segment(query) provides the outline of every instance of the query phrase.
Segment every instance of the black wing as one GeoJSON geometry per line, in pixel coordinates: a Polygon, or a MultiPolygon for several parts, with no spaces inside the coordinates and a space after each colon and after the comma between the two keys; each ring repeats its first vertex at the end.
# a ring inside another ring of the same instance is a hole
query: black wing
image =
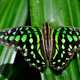
{"type": "Polygon", "coordinates": [[[80,34],[79,30],[73,28],[63,27],[61,28],[59,28],[54,31],[53,37],[54,41],[54,45],[53,49],[54,51],[52,55],[52,58],[50,63],[50,67],[55,71],[61,72],[66,68],[73,58],[74,56],[75,58],[76,53],[75,55],[76,50],[80,47],[80,34]]]}

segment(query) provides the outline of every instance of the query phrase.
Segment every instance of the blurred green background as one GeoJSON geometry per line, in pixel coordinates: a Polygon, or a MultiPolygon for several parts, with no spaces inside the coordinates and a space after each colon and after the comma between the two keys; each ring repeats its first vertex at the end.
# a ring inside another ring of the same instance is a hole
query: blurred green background
{"type": "MultiPolygon", "coordinates": [[[[23,25],[31,25],[32,27],[36,26],[37,27],[42,27],[42,25],[46,22],[50,23],[53,27],[54,28],[58,26],[68,26],[79,27],[80,25],[80,0],[0,0],[0,30],[3,30],[11,27],[15,27],[23,25]]],[[[18,70],[18,68],[20,66],[16,66],[16,67],[12,65],[4,65],[7,64],[13,63],[15,58],[16,58],[16,54],[12,48],[8,49],[8,47],[1,45],[0,48],[0,66],[1,64],[0,72],[1,72],[0,76],[0,80],[18,80],[17,76],[24,74],[24,72],[26,69],[27,72],[27,69],[28,68],[24,68],[25,69],[24,71],[20,72],[19,70],[22,69],[25,67],[24,61],[22,60],[21,62],[22,57],[21,57],[18,59],[20,63],[19,65],[24,65],[18,70]],[[13,57],[14,55],[14,59],[13,57]]],[[[42,78],[44,80],[80,80],[80,76],[79,78],[80,72],[80,55],[77,55],[77,56],[70,64],[67,69],[63,71],[63,73],[57,76],[51,71],[49,69],[44,72],[43,75],[41,72],[42,78]]],[[[23,77],[19,80],[26,80],[28,77],[25,79],[23,77]]],[[[28,75],[27,73],[26,73],[25,73],[27,77],[28,75]]],[[[36,78],[39,80],[40,78],[41,77],[36,78]]],[[[35,76],[33,73],[32,75],[35,77],[35,76]]],[[[35,72],[34,68],[33,70],[33,71],[35,72]]],[[[39,73],[35,73],[36,75],[39,73]]],[[[37,79],[35,78],[34,78],[35,80],[37,79]]],[[[15,64],[17,65],[16,63],[15,64]]]]}

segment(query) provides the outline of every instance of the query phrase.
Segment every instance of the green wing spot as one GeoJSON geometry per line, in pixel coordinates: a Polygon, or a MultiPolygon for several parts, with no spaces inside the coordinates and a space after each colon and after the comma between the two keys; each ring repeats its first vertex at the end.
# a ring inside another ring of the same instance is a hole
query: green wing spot
{"type": "Polygon", "coordinates": [[[26,49],[26,45],[25,46],[24,44],[23,49],[26,49]]]}
{"type": "Polygon", "coordinates": [[[29,41],[32,45],[33,42],[33,39],[31,38],[30,37],[29,41]]]}
{"type": "Polygon", "coordinates": [[[80,35],[78,37],[80,40],[80,35]]]}
{"type": "Polygon", "coordinates": [[[63,43],[65,43],[65,39],[63,37],[62,42],[63,43]]]}
{"type": "Polygon", "coordinates": [[[65,49],[64,43],[62,46],[62,49],[65,49]]]}
{"type": "Polygon", "coordinates": [[[63,39],[65,36],[63,33],[62,35],[63,39]]]}
{"type": "Polygon", "coordinates": [[[66,31],[63,31],[64,34],[66,34],[66,31]]]}
{"type": "Polygon", "coordinates": [[[79,40],[78,39],[76,35],[73,35],[74,42],[75,41],[79,40]]]}
{"type": "Polygon", "coordinates": [[[31,49],[34,49],[34,45],[31,45],[31,49]]]}
{"type": "Polygon", "coordinates": [[[3,38],[4,36],[5,35],[1,35],[0,38],[3,38]]]}
{"type": "Polygon", "coordinates": [[[7,40],[8,38],[8,36],[4,36],[6,37],[3,39],[7,40]]]}
{"type": "Polygon", "coordinates": [[[32,34],[30,34],[30,39],[32,36],[32,34]]]}
{"type": "Polygon", "coordinates": [[[23,35],[21,39],[23,43],[24,42],[25,42],[27,38],[27,35],[23,35]]]}
{"type": "Polygon", "coordinates": [[[73,46],[69,45],[69,48],[72,49],[72,47],[73,46]]]}
{"type": "Polygon", "coordinates": [[[67,35],[68,40],[69,40],[71,43],[73,39],[72,38],[70,35],[67,35]]]}
{"type": "Polygon", "coordinates": [[[79,32],[76,32],[77,35],[79,35],[79,32]]]}
{"type": "Polygon", "coordinates": [[[17,35],[15,39],[15,41],[19,41],[20,39],[20,35],[17,35]]]}
{"type": "Polygon", "coordinates": [[[14,36],[10,36],[9,39],[10,41],[14,39],[14,36]]]}

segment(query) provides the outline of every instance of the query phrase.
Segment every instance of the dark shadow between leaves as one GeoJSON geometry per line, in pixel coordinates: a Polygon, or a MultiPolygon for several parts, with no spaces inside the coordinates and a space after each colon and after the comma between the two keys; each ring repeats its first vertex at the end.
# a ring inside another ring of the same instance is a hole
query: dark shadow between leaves
{"type": "Polygon", "coordinates": [[[19,51],[14,62],[14,64],[10,64],[2,65],[0,67],[0,72],[4,77],[9,79],[10,80],[41,80],[40,72],[36,69],[31,67],[29,67],[29,66],[24,60],[23,55],[22,57],[20,53],[19,55],[19,51]]]}

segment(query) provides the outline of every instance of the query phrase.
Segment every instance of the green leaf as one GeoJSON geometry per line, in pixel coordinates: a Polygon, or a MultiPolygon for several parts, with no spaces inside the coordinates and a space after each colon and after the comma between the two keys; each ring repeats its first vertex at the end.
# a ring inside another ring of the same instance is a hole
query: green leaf
{"type": "MultiPolygon", "coordinates": [[[[27,19],[28,11],[28,1],[26,0],[0,0],[0,30],[3,30],[11,27],[15,27],[19,26],[24,25],[27,19]]],[[[7,47],[3,46],[0,45],[0,66],[3,65],[7,64],[8,63],[12,64],[14,61],[16,54],[14,53],[14,49],[12,48],[7,47]]],[[[9,78],[13,75],[16,75],[12,73],[16,70],[10,69],[9,68],[12,68],[10,67],[8,68],[7,69],[9,69],[9,72],[8,71],[7,76],[5,76],[1,74],[0,75],[0,80],[11,79],[9,78]]],[[[1,69],[0,67],[0,73],[3,73],[3,71],[5,67],[5,66],[1,69]]]]}
{"type": "MultiPolygon", "coordinates": [[[[53,27],[54,28],[58,26],[79,26],[80,24],[80,14],[79,16],[80,12],[80,6],[79,8],[80,3],[79,0],[28,0],[29,1],[29,5],[28,7],[27,0],[4,0],[0,0],[0,29],[2,29],[16,26],[23,25],[24,25],[26,20],[27,20],[28,9],[30,10],[31,26],[35,26],[41,28],[44,23],[46,22],[50,23],[53,27]]],[[[42,80],[44,76],[44,79],[47,80],[79,80],[80,68],[80,55],[78,55],[77,59],[75,59],[72,61],[67,69],[63,71],[63,73],[59,75],[53,74],[55,73],[48,68],[46,70],[43,74],[42,80]]],[[[10,55],[11,52],[12,54],[12,48],[9,49],[6,47],[1,46],[0,49],[0,65],[4,63],[4,64],[8,62],[9,64],[13,55],[10,55]]],[[[16,71],[14,70],[12,71],[10,71],[10,72],[7,76],[6,78],[10,79],[10,76],[16,71]]],[[[0,76],[0,80],[4,80],[5,76],[1,75],[0,76]]]]}

